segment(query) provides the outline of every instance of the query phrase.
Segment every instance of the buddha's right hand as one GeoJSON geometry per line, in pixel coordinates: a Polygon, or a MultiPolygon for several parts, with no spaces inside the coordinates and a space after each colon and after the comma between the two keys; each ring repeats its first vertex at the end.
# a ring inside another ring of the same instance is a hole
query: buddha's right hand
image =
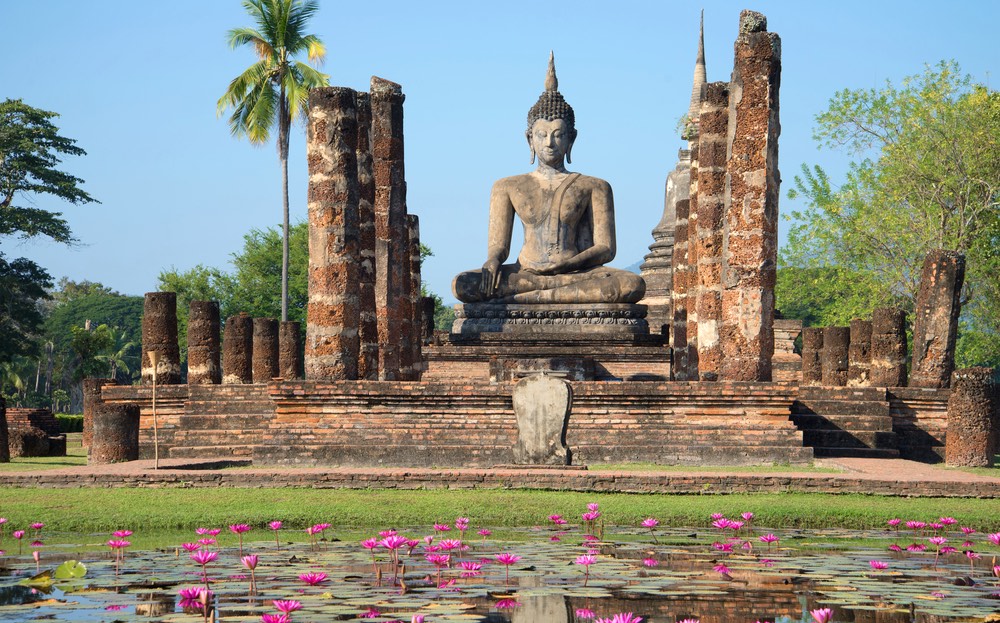
{"type": "Polygon", "coordinates": [[[483,264],[481,271],[481,276],[480,291],[481,295],[487,298],[493,297],[498,289],[501,277],[500,260],[492,259],[483,264]]]}

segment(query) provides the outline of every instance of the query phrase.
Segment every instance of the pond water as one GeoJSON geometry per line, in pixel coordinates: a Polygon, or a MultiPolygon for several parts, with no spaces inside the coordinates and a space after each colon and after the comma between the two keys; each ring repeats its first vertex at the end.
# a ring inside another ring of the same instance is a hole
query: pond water
{"type": "Polygon", "coordinates": [[[236,536],[227,529],[215,537],[191,534],[190,542],[207,539],[197,550],[206,552],[204,568],[181,546],[149,551],[126,551],[119,565],[110,550],[86,553],[73,551],[73,543],[94,542],[92,537],[46,534],[37,565],[27,544],[19,556],[8,535],[0,548],[9,550],[0,559],[0,621],[205,621],[260,622],[263,615],[279,615],[273,600],[294,600],[302,606],[289,617],[294,623],[329,621],[409,622],[417,614],[428,623],[580,623],[629,611],[646,623],[699,619],[703,623],[771,621],[811,622],[810,610],[831,607],[834,621],[879,623],[985,621],[1000,612],[1000,587],[993,568],[1000,549],[980,533],[962,534],[956,526],[939,529],[859,531],[787,531],[717,528],[659,529],[594,527],[601,537],[588,540],[581,529],[554,525],[508,534],[504,541],[470,532],[435,532],[430,527],[399,532],[412,539],[393,550],[383,546],[368,549],[355,539],[338,541],[333,527],[308,537],[300,531],[282,530],[279,547],[264,526],[244,535],[243,551],[258,556],[253,574],[242,562],[236,536]],[[64,579],[30,577],[53,571],[68,558],[78,558],[86,567],[86,575],[64,579]],[[183,602],[180,591],[206,585],[212,592],[205,609],[198,600],[183,602]],[[766,543],[765,534],[773,534],[778,541],[766,543]],[[893,543],[903,551],[889,551],[893,543]]]}

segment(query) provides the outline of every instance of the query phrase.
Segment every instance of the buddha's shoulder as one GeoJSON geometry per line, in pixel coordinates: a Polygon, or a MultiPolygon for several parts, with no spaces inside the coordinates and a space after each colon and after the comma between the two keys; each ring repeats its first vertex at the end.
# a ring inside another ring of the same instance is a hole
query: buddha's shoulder
{"type": "Polygon", "coordinates": [[[580,176],[574,185],[579,185],[580,187],[592,189],[596,191],[607,192],[611,192],[611,186],[606,180],[596,177],[580,174],[580,176]]]}
{"type": "MultiPolygon", "coordinates": [[[[498,179],[494,184],[494,190],[506,190],[532,188],[539,186],[539,182],[538,178],[530,173],[526,173],[498,179]]],[[[588,189],[599,192],[611,192],[611,188],[609,183],[603,179],[582,174],[577,174],[578,178],[574,181],[573,186],[582,189],[588,189]]]]}

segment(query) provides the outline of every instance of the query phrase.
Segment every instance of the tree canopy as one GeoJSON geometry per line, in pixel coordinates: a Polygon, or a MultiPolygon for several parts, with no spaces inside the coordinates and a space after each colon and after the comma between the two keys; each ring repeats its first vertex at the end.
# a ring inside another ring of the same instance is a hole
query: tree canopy
{"type": "Polygon", "coordinates": [[[805,199],[806,208],[791,212],[792,227],[780,255],[778,304],[786,316],[810,297],[830,297],[838,302],[812,309],[819,321],[840,323],[871,313],[874,306],[893,304],[912,310],[926,252],[940,247],[965,253],[968,265],[959,348],[959,365],[1000,365],[1000,160],[1000,94],[963,76],[955,62],[943,62],[903,81],[898,87],[888,82],[882,89],[844,90],[834,94],[827,110],[817,116],[814,137],[823,147],[844,150],[858,158],[851,166],[843,183],[836,187],[822,167],[803,165],[788,197],[805,199]]]}

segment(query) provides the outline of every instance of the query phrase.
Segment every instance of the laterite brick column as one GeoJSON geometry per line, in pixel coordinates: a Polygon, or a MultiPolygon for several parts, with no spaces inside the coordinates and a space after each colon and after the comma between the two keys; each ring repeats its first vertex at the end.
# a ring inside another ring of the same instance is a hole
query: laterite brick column
{"type": "Polygon", "coordinates": [[[140,406],[135,403],[101,403],[96,408],[94,418],[94,431],[87,464],[96,465],[138,460],[139,455],[139,438],[140,406]]]}
{"type": "Polygon", "coordinates": [[[9,442],[9,431],[6,416],[6,405],[4,397],[0,395],[0,463],[10,463],[9,442]]]}
{"type": "Polygon", "coordinates": [[[303,363],[300,342],[300,323],[293,321],[284,321],[279,324],[278,333],[278,376],[286,380],[303,379],[303,363]]]}
{"type": "Polygon", "coordinates": [[[355,380],[358,374],[360,310],[358,292],[360,270],[358,165],[356,155],[358,126],[355,106],[356,94],[354,90],[338,87],[326,87],[311,90],[309,100],[309,122],[307,155],[309,174],[308,199],[309,229],[309,298],[306,331],[305,375],[308,380],[355,380]]]}
{"type": "Polygon", "coordinates": [[[871,353],[870,384],[875,387],[906,387],[907,381],[906,356],[907,352],[906,333],[906,314],[902,309],[885,307],[873,310],[871,353]]]}
{"type": "Polygon", "coordinates": [[[849,327],[826,327],[823,331],[822,372],[822,386],[846,386],[848,377],[850,332],[849,327]]]}
{"type": "Polygon", "coordinates": [[[422,339],[423,339],[421,298],[421,265],[419,220],[418,216],[407,214],[409,249],[409,268],[410,286],[409,290],[410,296],[411,338],[410,342],[411,356],[411,369],[410,380],[419,380],[423,371],[424,365],[422,354],[422,339]]]}
{"type": "Polygon", "coordinates": [[[865,387],[870,386],[872,322],[867,320],[853,319],[850,323],[850,341],[848,353],[848,368],[847,385],[865,387]]]}
{"type": "Polygon", "coordinates": [[[698,210],[700,171],[700,153],[699,136],[696,131],[689,139],[692,160],[688,212],[686,229],[687,233],[686,259],[684,267],[686,320],[685,336],[687,341],[685,370],[687,380],[698,380],[698,320],[697,299],[700,288],[698,274],[699,245],[698,240],[698,210]]]}
{"type": "Polygon", "coordinates": [[[417,377],[415,368],[416,364],[414,345],[416,330],[413,319],[414,308],[412,298],[412,284],[411,259],[412,237],[413,231],[410,226],[411,215],[404,214],[404,223],[406,227],[404,240],[405,245],[402,250],[406,252],[400,258],[403,269],[400,276],[400,282],[403,286],[400,298],[401,311],[400,336],[400,380],[412,380],[417,377]]]}
{"type": "Polygon", "coordinates": [[[151,384],[153,372],[148,353],[154,350],[160,354],[157,369],[157,383],[164,385],[181,383],[181,377],[176,306],[176,292],[151,292],[145,294],[144,307],[142,322],[142,354],[141,371],[143,384],[151,384]]]}
{"type": "Polygon", "coordinates": [[[803,340],[802,355],[802,385],[810,385],[815,386],[822,385],[822,354],[824,343],[824,329],[820,327],[805,327],[802,333],[803,340]]]}
{"type": "Polygon", "coordinates": [[[271,318],[253,318],[252,377],[254,383],[266,383],[279,375],[279,364],[278,321],[271,318]]]}
{"type": "Polygon", "coordinates": [[[360,258],[358,282],[359,314],[359,346],[358,379],[378,380],[378,328],[375,299],[376,277],[376,260],[375,256],[376,242],[374,205],[375,199],[375,185],[371,147],[372,121],[370,94],[361,91],[355,95],[358,127],[356,156],[358,168],[359,210],[359,254],[360,258]]]}
{"type": "Polygon", "coordinates": [[[912,387],[943,388],[948,386],[954,366],[955,349],[960,309],[960,298],[965,272],[965,257],[960,253],[943,250],[934,250],[927,254],[924,262],[914,313],[912,368],[909,383],[912,387]]]}
{"type": "Polygon", "coordinates": [[[695,295],[697,315],[698,378],[703,381],[718,381],[722,363],[722,348],[718,333],[722,322],[722,280],[723,217],[725,209],[726,162],[728,111],[728,83],[716,82],[703,86],[700,119],[697,206],[698,216],[696,227],[698,288],[695,295]]]}
{"type": "Polygon", "coordinates": [[[93,418],[96,408],[102,401],[102,387],[105,385],[115,385],[115,380],[108,378],[85,378],[82,383],[83,403],[83,424],[82,447],[90,447],[93,433],[93,418]]]}
{"type": "Polygon", "coordinates": [[[992,467],[997,450],[997,437],[996,388],[992,382],[992,369],[984,367],[975,367],[956,370],[951,377],[951,391],[948,401],[945,453],[946,464],[950,466],[971,467],[992,467]]]}
{"type": "Polygon", "coordinates": [[[224,329],[223,352],[223,384],[248,384],[252,382],[253,335],[253,319],[247,314],[242,312],[227,319],[224,329]]]}
{"type": "Polygon", "coordinates": [[[220,384],[222,376],[219,303],[215,301],[191,301],[189,310],[187,339],[188,347],[188,384],[220,384]]]}
{"type": "Polygon", "coordinates": [[[735,56],[729,99],[728,194],[725,219],[726,235],[723,253],[723,325],[720,333],[723,347],[722,379],[735,381],[770,381],[772,377],[774,292],[776,278],[779,181],[778,161],[780,58],[780,40],[777,34],[766,31],[766,19],[761,13],[745,10],[740,15],[740,30],[734,46],[735,56]]]}
{"type": "Polygon", "coordinates": [[[400,356],[402,313],[403,309],[402,298],[409,285],[403,283],[405,259],[408,253],[405,216],[406,212],[404,163],[403,104],[405,98],[400,85],[377,77],[372,77],[370,90],[372,117],[372,147],[375,187],[376,266],[376,309],[379,347],[378,376],[379,380],[398,380],[400,376],[400,356]]]}
{"type": "Polygon", "coordinates": [[[674,246],[672,260],[673,264],[672,295],[673,321],[671,326],[670,343],[672,351],[671,379],[679,381],[688,381],[687,297],[688,289],[688,278],[687,264],[689,241],[688,232],[689,200],[679,200],[676,205],[676,213],[674,246]]]}

